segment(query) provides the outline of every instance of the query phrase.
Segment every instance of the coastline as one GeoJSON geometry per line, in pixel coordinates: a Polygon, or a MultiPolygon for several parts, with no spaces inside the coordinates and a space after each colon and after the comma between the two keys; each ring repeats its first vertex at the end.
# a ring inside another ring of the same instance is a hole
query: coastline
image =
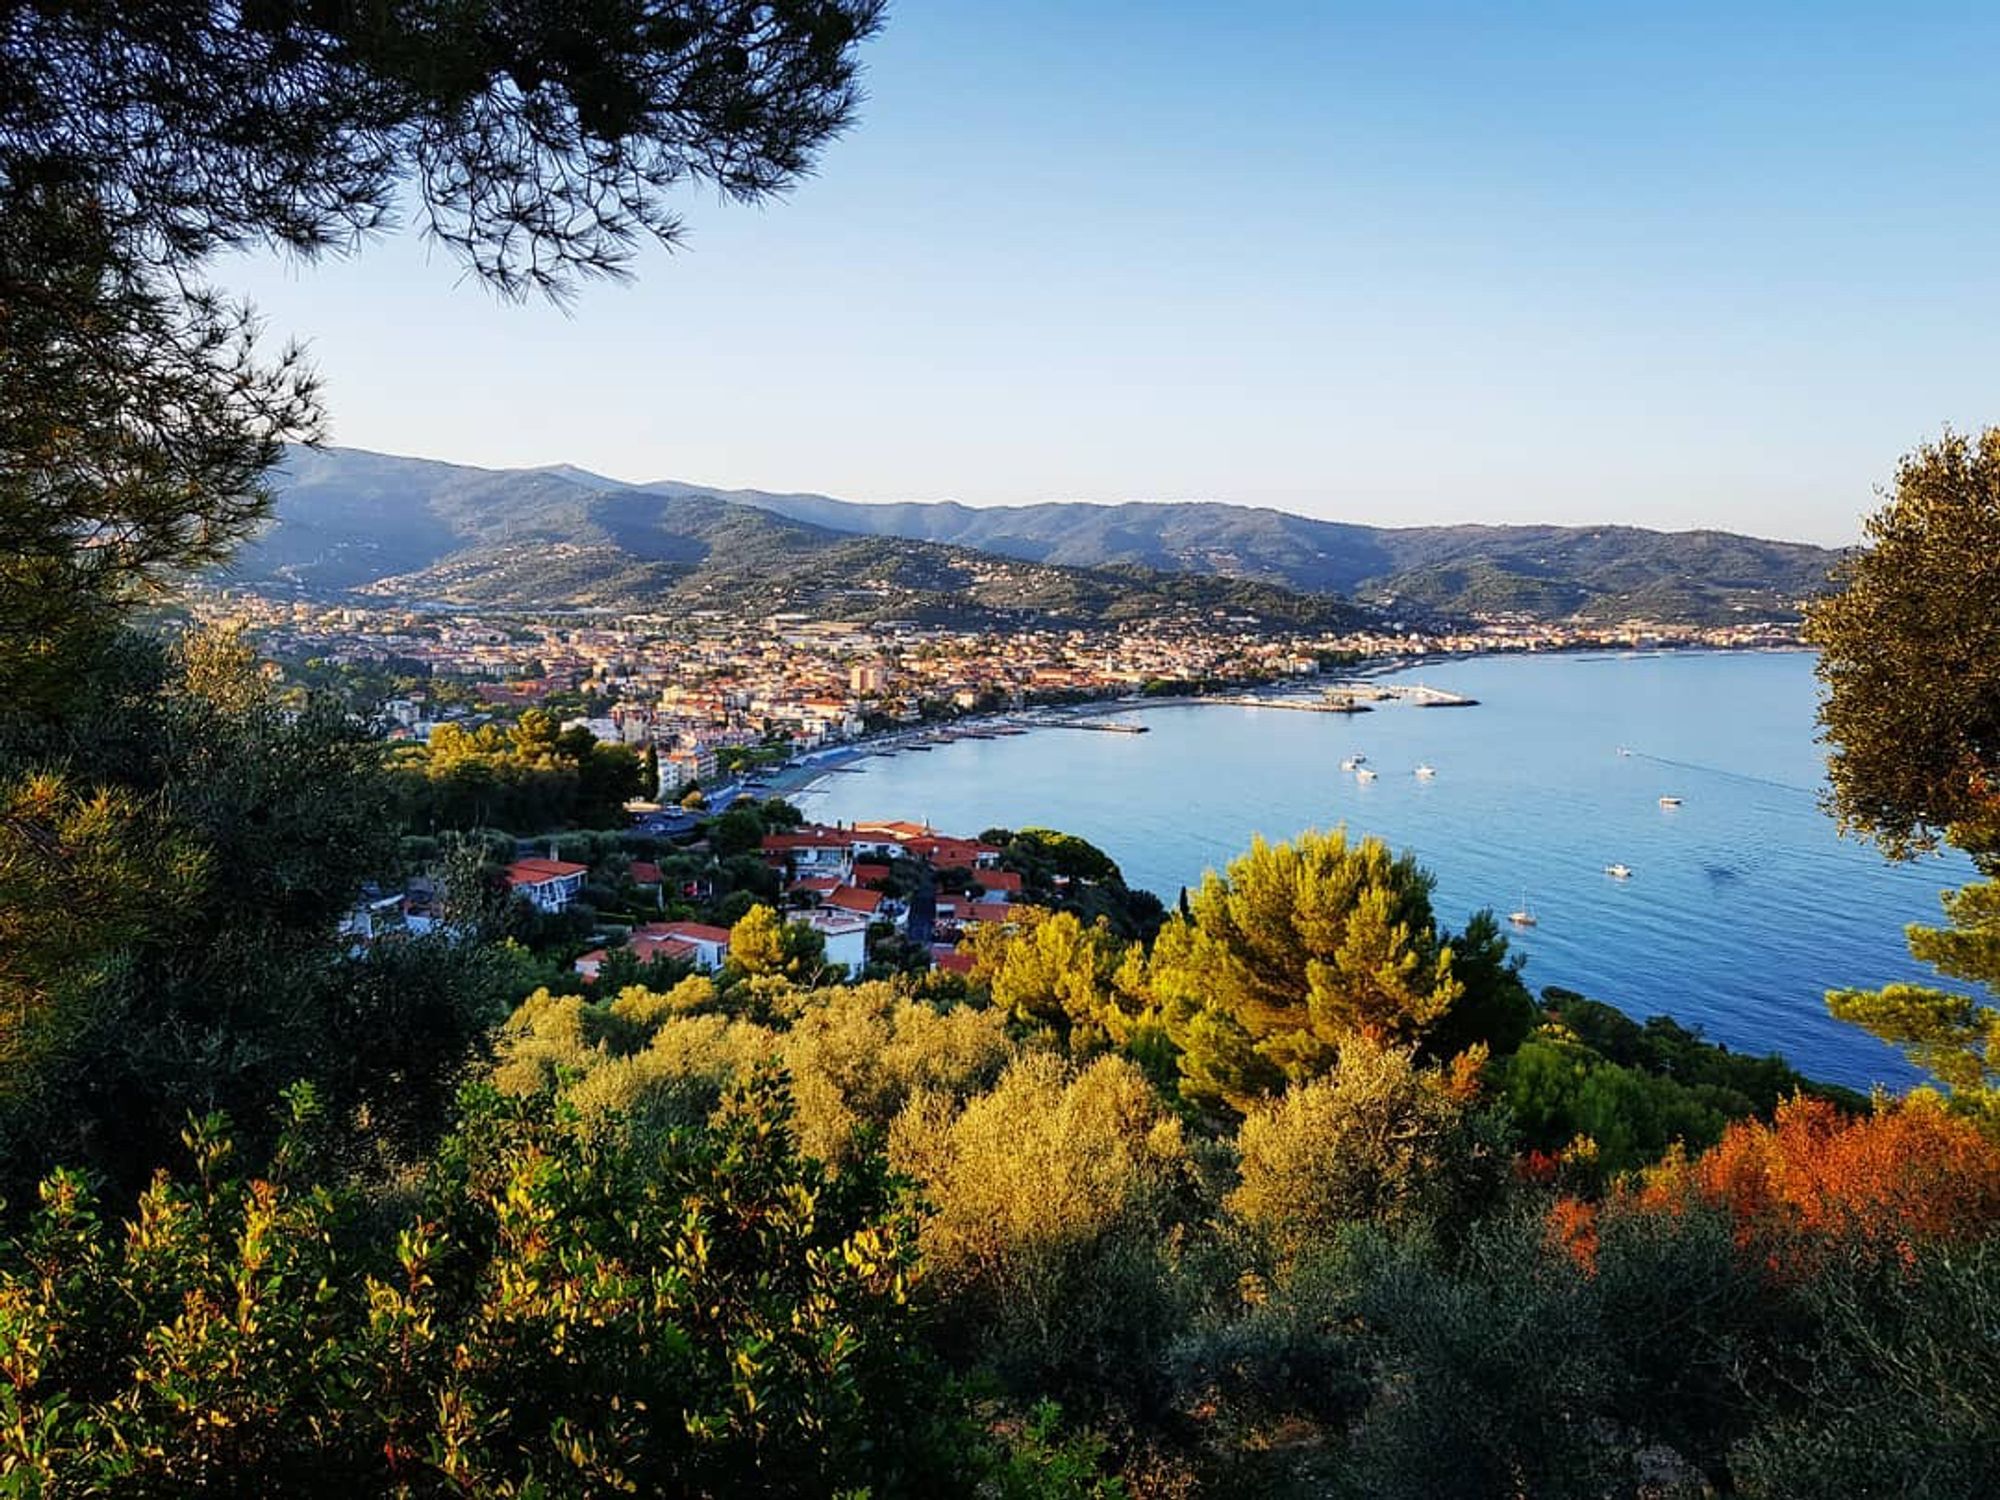
{"type": "MultiPolygon", "coordinates": [[[[1027,733],[1063,726],[1061,721],[1212,703],[1215,695],[1156,696],[1125,694],[1072,704],[1048,705],[971,715],[934,725],[912,725],[808,753],[802,765],[781,767],[765,776],[761,795],[791,799],[812,794],[828,779],[861,761],[905,749],[911,742],[970,736],[1001,730],[1027,733]]],[[[1597,646],[1555,650],[1516,650],[1501,648],[1460,652],[1433,652],[1367,659],[1334,673],[1320,672],[1308,678],[1247,686],[1231,696],[1239,707],[1242,699],[1299,697],[1301,688],[1328,680],[1359,681],[1438,666],[1500,658],[1565,657],[1612,660],[1691,655],[1811,654],[1804,645],[1768,646],[1680,645],[1609,651],[1597,646]]]]}

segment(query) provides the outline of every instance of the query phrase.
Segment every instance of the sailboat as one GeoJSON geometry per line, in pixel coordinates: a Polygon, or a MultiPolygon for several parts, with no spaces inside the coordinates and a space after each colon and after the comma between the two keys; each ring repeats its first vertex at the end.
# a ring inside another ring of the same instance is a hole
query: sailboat
{"type": "Polygon", "coordinates": [[[1521,907],[1508,915],[1508,920],[1517,927],[1527,928],[1538,925],[1538,920],[1529,905],[1524,891],[1521,907]]]}

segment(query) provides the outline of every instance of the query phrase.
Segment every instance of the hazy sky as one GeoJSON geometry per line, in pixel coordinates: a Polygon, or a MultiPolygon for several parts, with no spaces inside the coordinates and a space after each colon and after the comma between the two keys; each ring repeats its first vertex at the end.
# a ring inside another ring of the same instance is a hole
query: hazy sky
{"type": "Polygon", "coordinates": [[[574,312],[498,304],[442,254],[404,236],[337,264],[225,263],[220,278],[254,296],[274,331],[308,339],[329,386],[338,443],[494,466],[570,461],[620,477],[820,491],[858,500],[1222,499],[1367,522],[1612,521],[1847,541],[1901,452],[1939,430],[2000,420],[2000,7],[1236,4],[903,0],[867,53],[869,102],[813,180],[763,210],[690,198],[686,248],[642,257],[637,285],[588,287],[574,312]]]}

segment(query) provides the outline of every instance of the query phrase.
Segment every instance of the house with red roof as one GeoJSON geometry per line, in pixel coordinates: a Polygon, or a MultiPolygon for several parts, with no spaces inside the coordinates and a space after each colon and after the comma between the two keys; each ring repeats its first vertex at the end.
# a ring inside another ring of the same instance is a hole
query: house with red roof
{"type": "Polygon", "coordinates": [[[766,861],[801,875],[833,874],[845,881],[852,867],[853,857],[849,838],[842,831],[810,825],[796,830],[764,836],[760,843],[766,861]]]}
{"type": "Polygon", "coordinates": [[[872,918],[880,912],[885,899],[882,892],[862,889],[851,886],[842,886],[822,897],[821,903],[823,907],[846,911],[872,918]]]}
{"type": "MultiPolygon", "coordinates": [[[[693,944],[678,939],[652,934],[643,928],[634,932],[625,947],[639,963],[644,964],[658,958],[681,959],[699,964],[698,951],[693,944]]],[[[572,969],[587,981],[595,982],[610,951],[600,948],[583,955],[574,962],[572,969]]]]}
{"type": "Polygon", "coordinates": [[[692,951],[690,955],[699,969],[710,971],[720,968],[727,957],[730,937],[729,929],[692,922],[649,924],[635,932],[635,938],[640,932],[686,943],[692,951]]]}
{"type": "Polygon", "coordinates": [[[580,892],[588,873],[588,865],[554,859],[530,858],[514,861],[504,872],[506,882],[511,891],[524,897],[543,911],[558,912],[566,909],[580,892]]]}

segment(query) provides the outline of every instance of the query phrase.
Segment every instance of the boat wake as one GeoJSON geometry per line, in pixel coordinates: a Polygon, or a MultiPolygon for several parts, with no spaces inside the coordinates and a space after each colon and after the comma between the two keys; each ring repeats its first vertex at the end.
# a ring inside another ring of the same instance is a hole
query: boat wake
{"type": "Polygon", "coordinates": [[[1660,765],[1778,789],[1807,796],[1818,796],[1817,789],[1740,772],[1721,767],[1660,756],[1639,750],[1620,749],[1622,755],[1660,765]]]}

